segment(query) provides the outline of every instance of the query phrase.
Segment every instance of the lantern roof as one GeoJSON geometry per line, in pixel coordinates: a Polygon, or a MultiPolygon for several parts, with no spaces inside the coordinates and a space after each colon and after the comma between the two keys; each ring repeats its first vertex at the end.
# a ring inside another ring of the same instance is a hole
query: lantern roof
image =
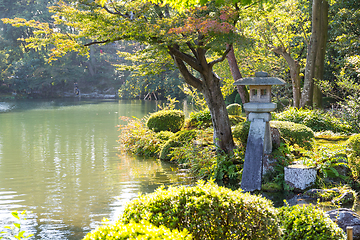
{"type": "Polygon", "coordinates": [[[284,85],[285,83],[285,81],[279,78],[275,77],[269,77],[267,72],[256,72],[255,75],[255,77],[251,77],[241,78],[235,81],[234,84],[235,85],[284,85]]]}

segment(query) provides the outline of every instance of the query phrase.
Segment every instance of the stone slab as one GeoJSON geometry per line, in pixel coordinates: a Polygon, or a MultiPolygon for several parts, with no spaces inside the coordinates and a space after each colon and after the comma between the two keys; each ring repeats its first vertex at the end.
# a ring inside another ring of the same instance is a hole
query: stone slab
{"type": "Polygon", "coordinates": [[[244,164],[241,185],[241,189],[247,192],[251,192],[255,190],[261,190],[262,169],[264,149],[264,140],[266,123],[261,119],[255,119],[251,123],[248,138],[244,164]]]}

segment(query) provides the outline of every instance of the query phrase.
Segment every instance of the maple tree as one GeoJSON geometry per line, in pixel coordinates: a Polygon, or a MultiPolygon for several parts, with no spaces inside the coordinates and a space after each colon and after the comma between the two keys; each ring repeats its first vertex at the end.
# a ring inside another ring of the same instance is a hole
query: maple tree
{"type": "Polygon", "coordinates": [[[214,145],[226,152],[231,152],[234,146],[229,119],[227,114],[226,107],[220,87],[220,77],[213,72],[213,66],[224,60],[237,36],[234,26],[238,17],[236,13],[236,4],[225,4],[219,6],[212,2],[200,7],[195,7],[179,12],[167,5],[136,0],[126,3],[119,1],[76,1],[67,3],[61,0],[54,6],[50,7],[54,20],[53,24],[17,18],[13,19],[3,19],[4,23],[9,23],[15,26],[26,26],[34,28],[34,37],[23,39],[29,47],[37,49],[51,46],[52,55],[50,60],[54,60],[70,51],[76,51],[82,54],[89,54],[86,47],[96,44],[106,44],[121,40],[134,41],[141,43],[144,47],[132,53],[122,53],[122,55],[131,60],[142,60],[140,64],[127,65],[120,68],[139,72],[141,74],[154,73],[162,71],[175,62],[186,83],[194,87],[202,93],[208,105],[212,118],[214,129],[214,145]]]}

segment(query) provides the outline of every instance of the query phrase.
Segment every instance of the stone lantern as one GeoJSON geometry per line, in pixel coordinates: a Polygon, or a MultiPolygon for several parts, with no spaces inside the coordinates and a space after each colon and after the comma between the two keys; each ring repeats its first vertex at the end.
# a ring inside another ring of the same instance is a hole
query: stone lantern
{"type": "Polygon", "coordinates": [[[248,137],[241,184],[241,188],[245,191],[261,190],[261,183],[263,167],[263,160],[264,154],[270,154],[272,151],[272,143],[270,131],[270,126],[271,114],[270,112],[276,109],[276,103],[271,103],[271,85],[285,85],[284,81],[278,78],[268,76],[267,72],[257,72],[254,77],[242,78],[236,81],[233,85],[248,85],[250,92],[250,99],[249,103],[245,103],[243,107],[245,111],[249,112],[248,119],[251,123],[248,137]]]}

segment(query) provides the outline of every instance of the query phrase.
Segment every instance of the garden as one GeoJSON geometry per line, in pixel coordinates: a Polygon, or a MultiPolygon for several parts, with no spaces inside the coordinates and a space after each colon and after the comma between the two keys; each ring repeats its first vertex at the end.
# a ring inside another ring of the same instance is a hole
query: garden
{"type": "Polygon", "coordinates": [[[112,239],[332,239],[345,239],[345,232],[325,214],[324,209],[335,209],[341,207],[355,208],[358,192],[360,188],[360,136],[357,122],[350,122],[342,115],[331,111],[303,109],[288,107],[272,113],[271,130],[279,133],[279,139],[273,139],[273,150],[270,157],[273,161],[270,171],[263,175],[262,190],[251,193],[245,193],[239,188],[241,179],[248,132],[250,125],[240,104],[234,103],[228,104],[227,108],[236,147],[231,154],[220,153],[214,144],[211,116],[208,109],[192,112],[186,119],[184,112],[175,109],[176,100],[170,98],[166,105],[159,106],[161,110],[141,119],[133,118],[123,118],[126,123],[120,127],[121,134],[119,142],[124,150],[135,154],[172,162],[187,170],[188,174],[194,178],[194,185],[163,188],[157,189],[154,193],[140,196],[129,203],[116,224],[105,224],[86,236],[85,239],[106,239],[110,236],[117,236],[112,239]],[[292,164],[301,164],[317,169],[316,181],[305,190],[294,189],[284,179],[284,168],[292,164]],[[294,204],[289,206],[285,198],[302,194],[308,197],[313,203],[302,205],[294,204]],[[284,203],[280,205],[263,196],[269,196],[277,192],[285,196],[284,203]]]}

